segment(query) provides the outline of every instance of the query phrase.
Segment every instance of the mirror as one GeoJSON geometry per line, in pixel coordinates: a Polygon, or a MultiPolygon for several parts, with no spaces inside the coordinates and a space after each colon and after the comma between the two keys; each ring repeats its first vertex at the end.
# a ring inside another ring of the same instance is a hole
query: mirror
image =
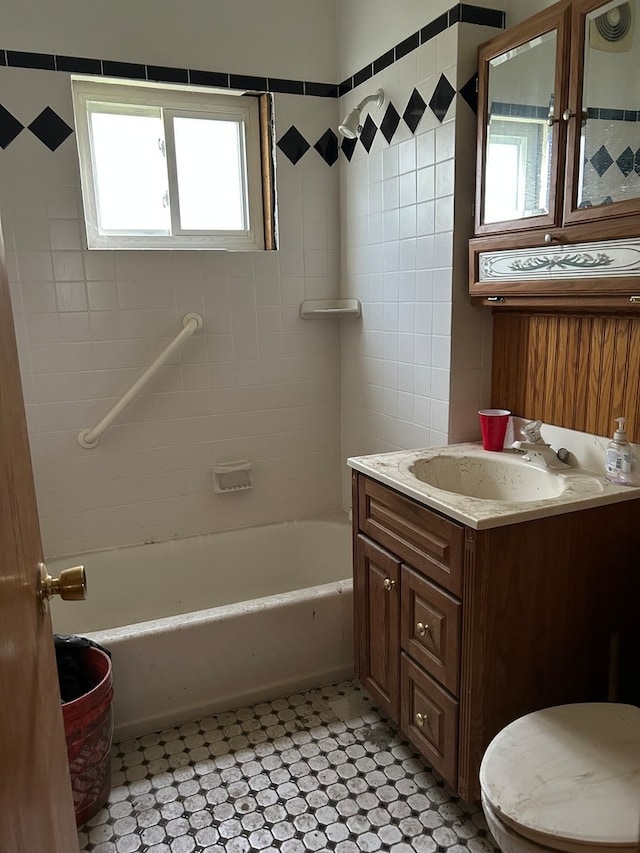
{"type": "Polygon", "coordinates": [[[484,224],[548,214],[550,205],[550,177],[551,143],[555,125],[548,120],[553,117],[557,34],[554,29],[490,60],[488,70],[487,121],[484,198],[482,216],[484,224]]]}
{"type": "Polygon", "coordinates": [[[615,0],[600,7],[586,16],[585,29],[584,77],[582,106],[584,119],[582,129],[577,204],[580,209],[640,197],[640,74],[640,27],[637,22],[638,0],[615,0]]]}

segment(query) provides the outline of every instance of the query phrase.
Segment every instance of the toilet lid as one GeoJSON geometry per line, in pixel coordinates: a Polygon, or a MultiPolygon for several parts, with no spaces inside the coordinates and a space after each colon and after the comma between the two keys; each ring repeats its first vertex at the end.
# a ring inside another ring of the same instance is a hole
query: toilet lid
{"type": "Polygon", "coordinates": [[[603,845],[608,850],[628,847],[637,848],[640,836],[640,709],[634,706],[609,703],[587,703],[558,706],[531,713],[511,723],[494,738],[485,752],[480,769],[480,782],[482,791],[499,818],[517,832],[533,841],[560,850],[581,850],[586,845],[603,845]]]}

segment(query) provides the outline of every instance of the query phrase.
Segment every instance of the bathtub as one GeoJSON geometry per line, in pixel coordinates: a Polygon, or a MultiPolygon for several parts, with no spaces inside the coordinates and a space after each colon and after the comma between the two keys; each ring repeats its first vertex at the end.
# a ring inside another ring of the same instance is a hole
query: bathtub
{"type": "Polygon", "coordinates": [[[115,739],[133,737],[243,705],[350,677],[353,672],[351,550],[351,528],[343,515],[328,518],[283,523],[120,548],[46,561],[51,574],[56,576],[61,569],[82,561],[87,570],[88,600],[81,602],[51,601],[54,632],[88,636],[111,651],[113,659],[115,739]]]}

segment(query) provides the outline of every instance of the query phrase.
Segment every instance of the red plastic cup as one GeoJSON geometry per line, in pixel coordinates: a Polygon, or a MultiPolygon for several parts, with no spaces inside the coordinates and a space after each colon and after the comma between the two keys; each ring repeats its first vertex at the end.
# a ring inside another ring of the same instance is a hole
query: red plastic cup
{"type": "Polygon", "coordinates": [[[511,411],[503,409],[486,409],[479,411],[481,430],[482,435],[483,449],[489,451],[502,451],[507,427],[511,411]]]}

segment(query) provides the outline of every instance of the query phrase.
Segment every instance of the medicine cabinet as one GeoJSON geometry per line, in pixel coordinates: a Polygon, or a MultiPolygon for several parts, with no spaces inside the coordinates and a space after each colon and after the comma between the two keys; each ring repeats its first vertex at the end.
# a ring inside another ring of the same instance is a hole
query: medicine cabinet
{"type": "Polygon", "coordinates": [[[640,34],[640,0],[562,0],[521,24],[505,31],[479,49],[478,158],[475,215],[475,239],[471,241],[471,295],[564,296],[578,305],[593,296],[601,308],[640,305],[640,278],[640,34]]]}

